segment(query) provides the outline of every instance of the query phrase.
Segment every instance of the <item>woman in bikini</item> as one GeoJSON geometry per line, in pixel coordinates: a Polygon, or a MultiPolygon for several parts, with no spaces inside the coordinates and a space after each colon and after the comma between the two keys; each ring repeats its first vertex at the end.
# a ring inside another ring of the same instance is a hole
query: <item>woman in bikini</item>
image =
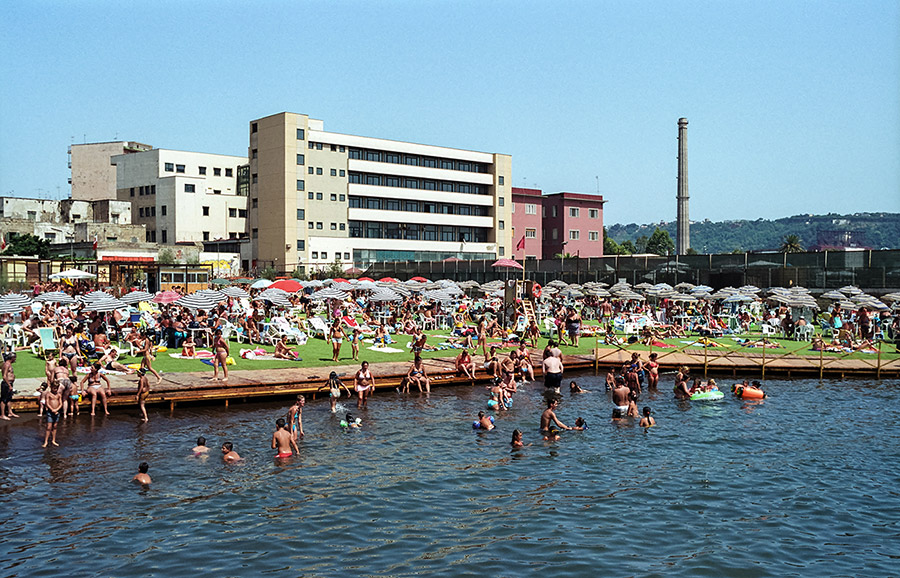
{"type": "Polygon", "coordinates": [[[71,325],[66,328],[66,336],[62,339],[60,347],[61,348],[62,360],[68,367],[70,375],[75,376],[82,356],[78,339],[74,334],[74,329],[71,325]]]}
{"type": "Polygon", "coordinates": [[[193,334],[188,334],[182,344],[182,357],[187,357],[192,358],[196,356],[196,345],[193,338],[193,334]]]}
{"type": "Polygon", "coordinates": [[[426,393],[430,393],[430,380],[422,363],[422,359],[417,355],[409,369],[407,374],[403,392],[408,393],[410,383],[416,384],[420,392],[423,391],[422,387],[424,384],[426,393]]]}
{"type": "Polygon", "coordinates": [[[218,369],[221,364],[224,375],[221,381],[228,382],[228,372],[227,359],[230,353],[230,349],[227,340],[223,338],[221,329],[217,329],[214,335],[213,342],[214,359],[213,360],[214,376],[210,379],[215,380],[219,380],[218,373],[218,369]]]}
{"type": "Polygon", "coordinates": [[[337,362],[339,361],[339,356],[342,345],[342,342],[346,335],[343,330],[342,325],[342,319],[338,319],[333,322],[330,335],[333,351],[333,356],[332,361],[337,362]]]}
{"type": "Polygon", "coordinates": [[[651,353],[649,357],[649,361],[646,366],[649,370],[648,377],[648,389],[656,389],[659,381],[659,375],[658,371],[659,365],[657,361],[658,353],[651,353]]]}
{"type": "Polygon", "coordinates": [[[353,333],[349,337],[351,345],[352,359],[358,361],[359,349],[359,345],[362,339],[361,331],[358,327],[353,329],[353,333]]]}
{"type": "Polygon", "coordinates": [[[357,371],[354,377],[354,388],[358,395],[358,400],[357,404],[359,409],[367,407],[367,401],[369,397],[375,389],[375,381],[369,370],[369,364],[366,360],[361,363],[361,369],[357,371]]]}
{"type": "Polygon", "coordinates": [[[161,375],[156,370],[152,368],[153,354],[153,346],[148,332],[146,331],[142,334],[142,338],[139,343],[140,353],[142,356],[140,367],[141,368],[154,374],[157,379],[157,385],[161,384],[161,375]]]}
{"type": "Polygon", "coordinates": [[[91,395],[91,416],[95,415],[95,408],[98,395],[102,402],[104,413],[109,416],[107,405],[107,397],[112,395],[109,379],[100,372],[101,367],[99,363],[94,363],[91,367],[90,372],[81,380],[80,385],[82,389],[91,395]],[[100,381],[106,381],[106,391],[104,392],[100,381]],[[87,388],[84,387],[86,382],[87,388]]]}

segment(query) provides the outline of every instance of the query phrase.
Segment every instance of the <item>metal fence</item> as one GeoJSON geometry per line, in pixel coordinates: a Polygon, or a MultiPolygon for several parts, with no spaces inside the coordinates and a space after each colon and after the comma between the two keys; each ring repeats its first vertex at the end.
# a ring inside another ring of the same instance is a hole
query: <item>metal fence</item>
{"type": "MultiPolygon", "coordinates": [[[[793,253],[755,253],[712,255],[660,256],[613,256],[594,258],[525,260],[525,277],[543,284],[556,279],[571,283],[599,281],[611,284],[623,279],[632,284],[647,282],[654,284],[664,282],[674,286],[682,282],[710,285],[715,288],[730,286],[756,285],[760,288],[795,285],[824,290],[854,285],[867,290],[891,289],[900,287],[900,250],[836,251],[793,253]]],[[[389,276],[404,280],[417,275],[432,279],[473,280],[479,283],[522,276],[522,270],[492,267],[493,260],[462,260],[458,261],[399,261],[377,262],[369,265],[364,275],[375,278],[389,276]]]]}

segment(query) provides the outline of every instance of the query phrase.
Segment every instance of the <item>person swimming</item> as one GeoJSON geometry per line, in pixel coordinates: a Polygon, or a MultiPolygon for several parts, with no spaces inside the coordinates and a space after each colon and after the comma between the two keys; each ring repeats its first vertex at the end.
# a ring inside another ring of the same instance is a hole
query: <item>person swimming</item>
{"type": "Polygon", "coordinates": [[[361,418],[354,418],[351,413],[348,412],[345,417],[345,419],[340,422],[340,426],[345,429],[354,428],[361,428],[361,418]]]}

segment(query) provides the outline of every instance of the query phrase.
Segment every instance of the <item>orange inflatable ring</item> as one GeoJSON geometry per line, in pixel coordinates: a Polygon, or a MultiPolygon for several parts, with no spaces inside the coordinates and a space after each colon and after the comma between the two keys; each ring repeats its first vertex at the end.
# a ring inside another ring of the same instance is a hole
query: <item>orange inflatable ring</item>
{"type": "Polygon", "coordinates": [[[533,296],[536,298],[540,298],[542,293],[542,289],[540,285],[538,283],[534,283],[532,290],[533,296]]]}
{"type": "Polygon", "coordinates": [[[735,395],[743,399],[762,399],[766,397],[766,393],[761,389],[750,386],[736,386],[734,390],[735,395]]]}

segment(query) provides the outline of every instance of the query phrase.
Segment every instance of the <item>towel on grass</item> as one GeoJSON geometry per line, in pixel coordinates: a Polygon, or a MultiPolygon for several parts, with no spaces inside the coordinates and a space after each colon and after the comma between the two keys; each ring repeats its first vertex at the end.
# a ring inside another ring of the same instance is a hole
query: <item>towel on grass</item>
{"type": "Polygon", "coordinates": [[[404,350],[385,346],[378,347],[380,346],[374,346],[372,347],[368,347],[367,349],[372,351],[386,353],[398,353],[404,350]]]}

